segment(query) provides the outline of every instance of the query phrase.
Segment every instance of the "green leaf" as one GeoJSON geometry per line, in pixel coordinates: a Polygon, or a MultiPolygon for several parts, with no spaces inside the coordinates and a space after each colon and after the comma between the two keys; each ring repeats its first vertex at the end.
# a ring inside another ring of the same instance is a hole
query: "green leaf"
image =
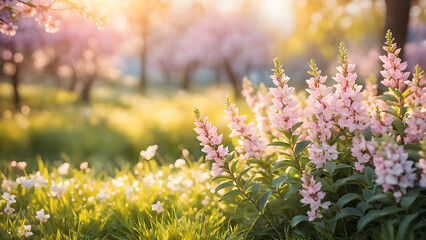
{"type": "Polygon", "coordinates": [[[368,224],[378,218],[382,217],[399,212],[403,210],[402,208],[399,208],[395,206],[390,206],[380,210],[373,210],[367,213],[364,217],[360,218],[357,225],[358,231],[359,232],[368,224]]]}
{"type": "Polygon", "coordinates": [[[213,177],[212,182],[213,182],[217,180],[232,180],[232,177],[228,175],[217,175],[213,177]]]}
{"type": "Polygon", "coordinates": [[[299,191],[300,185],[298,184],[294,184],[290,186],[290,188],[289,192],[288,192],[284,195],[283,200],[284,200],[295,194],[299,191]]]}
{"type": "Polygon", "coordinates": [[[384,193],[380,193],[373,196],[366,201],[371,202],[372,202],[376,201],[393,205],[395,204],[395,202],[394,198],[390,195],[384,193]]]}
{"type": "MultiPolygon", "coordinates": [[[[397,240],[403,240],[407,239],[407,229],[409,228],[412,221],[415,220],[420,212],[417,212],[415,213],[405,216],[401,223],[400,222],[397,234],[397,240]]],[[[425,212],[423,211],[422,211],[421,212],[425,212]]]]}
{"type": "Polygon", "coordinates": [[[287,177],[288,176],[282,175],[278,177],[274,179],[273,178],[272,185],[277,188],[281,186],[281,185],[287,177]]]}
{"type": "Polygon", "coordinates": [[[398,132],[401,137],[405,135],[404,134],[405,127],[401,120],[400,119],[396,119],[392,121],[392,125],[397,132],[398,132]]]}
{"type": "Polygon", "coordinates": [[[374,170],[370,167],[366,167],[364,171],[364,174],[366,182],[370,185],[373,185],[374,181],[375,173],[374,175],[374,170]]]}
{"type": "Polygon", "coordinates": [[[237,168],[237,166],[239,159],[235,160],[232,164],[230,169],[231,171],[231,173],[235,173],[235,172],[237,168]]]}
{"type": "Polygon", "coordinates": [[[233,191],[228,192],[222,196],[219,200],[220,201],[221,201],[229,197],[241,194],[242,192],[240,190],[236,189],[235,190],[231,190],[233,191]]]}
{"type": "Polygon", "coordinates": [[[371,204],[367,201],[363,201],[365,202],[359,202],[356,207],[358,209],[363,213],[365,213],[365,211],[371,207],[371,204]]]}
{"type": "Polygon", "coordinates": [[[341,219],[342,218],[349,216],[353,216],[362,217],[363,215],[360,210],[357,209],[357,208],[347,207],[349,208],[344,208],[337,214],[336,215],[333,219],[335,221],[337,221],[341,219]]]}
{"type": "Polygon", "coordinates": [[[262,183],[252,183],[248,189],[248,190],[247,194],[248,193],[252,192],[254,196],[255,193],[256,195],[257,190],[262,186],[262,183]]]}
{"type": "Polygon", "coordinates": [[[387,94],[386,94],[378,97],[376,98],[379,99],[390,101],[397,103],[400,101],[393,95],[387,94]]]}
{"type": "Polygon", "coordinates": [[[261,213],[263,214],[265,206],[266,206],[268,198],[269,198],[272,193],[272,190],[267,190],[269,191],[264,192],[261,197],[257,200],[257,205],[259,206],[260,210],[261,213]]]}
{"type": "Polygon", "coordinates": [[[292,128],[292,132],[295,132],[297,129],[298,128],[303,124],[303,121],[299,122],[293,125],[292,128]]]}
{"type": "Polygon", "coordinates": [[[390,109],[392,110],[381,110],[381,112],[384,112],[392,115],[396,117],[397,119],[398,116],[395,111],[396,110],[390,109]]]}
{"type": "Polygon", "coordinates": [[[293,227],[294,227],[299,224],[299,223],[303,221],[307,221],[309,220],[308,216],[302,215],[298,215],[294,217],[293,217],[290,223],[290,226],[293,227]]]}
{"type": "Polygon", "coordinates": [[[281,161],[275,164],[271,170],[271,173],[281,168],[293,167],[297,169],[299,169],[299,166],[295,161],[291,160],[285,160],[281,161]]]}
{"type": "Polygon", "coordinates": [[[288,183],[292,184],[299,183],[301,182],[300,178],[292,177],[287,177],[284,181],[284,183],[288,183]]]}
{"type": "Polygon", "coordinates": [[[402,207],[408,209],[416,199],[418,195],[418,191],[420,190],[410,190],[412,191],[408,191],[406,195],[405,195],[401,198],[401,202],[400,202],[402,207]]]}
{"type": "Polygon", "coordinates": [[[348,193],[344,195],[337,201],[337,206],[338,208],[342,208],[343,206],[351,201],[356,199],[360,199],[362,198],[359,194],[355,193],[348,193]]]}
{"type": "Polygon", "coordinates": [[[404,116],[408,109],[407,107],[400,107],[400,115],[403,116],[404,116]]]}
{"type": "Polygon", "coordinates": [[[224,182],[217,186],[215,190],[217,192],[220,190],[225,188],[228,187],[234,186],[234,183],[231,181],[227,181],[229,182],[224,182]]]}
{"type": "Polygon", "coordinates": [[[238,181],[249,171],[254,167],[252,166],[249,167],[241,172],[238,176],[237,181],[238,181]]]}
{"type": "Polygon", "coordinates": [[[349,165],[345,164],[337,164],[336,166],[336,170],[338,169],[349,168],[353,168],[349,165]]]}
{"type": "Polygon", "coordinates": [[[228,163],[234,159],[235,151],[233,151],[230,153],[229,154],[227,157],[226,162],[228,163]]]}
{"type": "Polygon", "coordinates": [[[372,133],[371,126],[370,126],[366,128],[362,133],[364,137],[367,141],[371,141],[372,139],[372,133]]]}
{"type": "Polygon", "coordinates": [[[288,143],[282,142],[272,142],[267,145],[268,146],[275,146],[287,148],[291,148],[291,147],[288,143]]]}
{"type": "Polygon", "coordinates": [[[330,175],[334,175],[333,174],[336,168],[336,164],[332,161],[327,161],[325,165],[325,168],[330,175]]]}
{"type": "Polygon", "coordinates": [[[298,143],[297,144],[295,148],[295,156],[298,156],[311,142],[310,140],[306,140],[298,143]]]}

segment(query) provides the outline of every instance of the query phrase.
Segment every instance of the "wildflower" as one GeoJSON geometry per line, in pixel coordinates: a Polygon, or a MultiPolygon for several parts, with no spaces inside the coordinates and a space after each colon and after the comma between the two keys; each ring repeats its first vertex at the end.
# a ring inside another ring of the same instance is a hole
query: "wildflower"
{"type": "Polygon", "coordinates": [[[361,91],[362,87],[355,84],[357,74],[353,72],[355,68],[355,64],[350,64],[347,58],[347,50],[342,42],[339,48],[340,53],[339,58],[341,65],[337,68],[338,72],[333,79],[339,84],[334,85],[336,91],[333,97],[333,109],[337,125],[341,128],[346,128],[351,132],[358,130],[362,131],[365,130],[370,121],[365,108],[362,103],[363,95],[361,91]]]}
{"type": "Polygon", "coordinates": [[[7,192],[4,192],[2,196],[4,200],[5,199],[7,201],[7,205],[12,205],[10,204],[16,203],[15,196],[13,193],[12,195],[7,192]]]}
{"type": "Polygon", "coordinates": [[[408,161],[408,154],[404,150],[403,146],[399,146],[396,142],[394,138],[388,135],[383,136],[383,141],[376,143],[376,153],[373,158],[374,168],[375,166],[376,183],[382,186],[384,192],[393,191],[396,202],[399,202],[401,198],[406,192],[407,188],[414,186],[414,182],[416,179],[415,170],[413,167],[413,161],[408,161]]]}
{"type": "Polygon", "coordinates": [[[186,161],[185,163],[185,160],[181,159],[177,159],[174,164],[175,169],[176,168],[179,168],[185,165],[186,161]]]}
{"type": "Polygon", "coordinates": [[[80,169],[83,170],[87,169],[88,167],[88,162],[84,162],[80,164],[80,169]]]}
{"type": "Polygon", "coordinates": [[[18,184],[19,183],[14,182],[16,181],[10,180],[5,179],[2,181],[1,188],[7,191],[11,191],[11,190],[16,188],[18,184]]]}
{"type": "Polygon", "coordinates": [[[19,162],[18,161],[17,166],[20,170],[26,169],[25,168],[27,165],[27,163],[22,161],[23,162],[19,162]]]}
{"type": "Polygon", "coordinates": [[[330,201],[325,202],[321,204],[321,200],[325,198],[326,194],[324,192],[320,191],[322,186],[321,182],[316,183],[313,177],[306,174],[302,177],[302,182],[303,189],[299,190],[299,192],[302,196],[304,198],[300,200],[300,202],[305,204],[309,204],[311,209],[307,213],[309,217],[309,221],[313,221],[317,218],[322,218],[322,216],[320,212],[320,207],[327,210],[330,204],[330,201]]]}
{"type": "Polygon", "coordinates": [[[16,179],[16,181],[17,183],[22,185],[26,188],[28,189],[32,188],[35,184],[35,181],[31,179],[27,179],[26,177],[20,177],[16,179]]]}
{"type": "Polygon", "coordinates": [[[57,184],[56,183],[55,181],[52,181],[52,185],[50,185],[51,192],[50,190],[50,192],[53,197],[61,198],[62,194],[66,192],[66,188],[64,187],[62,182],[61,182],[57,184]]]}
{"type": "Polygon", "coordinates": [[[201,143],[199,144],[203,146],[202,151],[207,154],[206,159],[212,159],[217,163],[212,166],[217,168],[214,169],[215,173],[221,174],[223,171],[217,171],[219,167],[224,166],[224,159],[228,154],[228,147],[224,147],[221,143],[223,135],[218,135],[216,126],[212,126],[212,123],[207,121],[207,117],[202,116],[198,109],[196,109],[195,112],[197,120],[194,125],[198,126],[193,130],[199,135],[197,138],[201,143]]]}
{"type": "Polygon", "coordinates": [[[229,137],[239,137],[238,142],[239,146],[235,148],[238,153],[240,153],[243,159],[247,159],[251,157],[255,157],[257,159],[261,159],[263,154],[263,150],[265,146],[262,140],[260,140],[252,121],[250,124],[245,124],[246,115],[239,115],[238,108],[231,102],[228,95],[225,102],[225,112],[227,115],[227,119],[231,122],[227,125],[232,131],[229,137]]]}
{"type": "Polygon", "coordinates": [[[59,176],[60,175],[64,175],[68,174],[69,169],[70,165],[69,163],[65,163],[61,165],[58,169],[59,176]]]}
{"type": "Polygon", "coordinates": [[[9,215],[15,211],[14,207],[13,209],[9,204],[7,204],[4,210],[4,213],[7,215],[9,215]]]}
{"type": "Polygon", "coordinates": [[[313,76],[307,81],[309,88],[305,90],[309,93],[309,98],[307,102],[308,105],[306,111],[310,114],[308,123],[309,127],[308,132],[313,141],[308,148],[309,155],[316,167],[319,168],[325,164],[327,160],[333,160],[337,159],[338,155],[337,149],[335,145],[331,146],[326,142],[331,138],[331,131],[334,126],[333,114],[331,106],[330,97],[332,93],[332,88],[325,86],[326,77],[320,75],[321,71],[316,66],[314,60],[311,60],[311,66],[312,72],[307,72],[313,76]]]}
{"type": "Polygon", "coordinates": [[[100,191],[96,196],[96,198],[100,200],[101,203],[104,202],[110,198],[110,195],[103,191],[100,191]]]}
{"type": "Polygon", "coordinates": [[[19,230],[19,235],[22,236],[29,237],[33,235],[33,233],[31,231],[31,225],[23,225],[22,229],[19,230]]]}
{"type": "Polygon", "coordinates": [[[356,159],[357,157],[357,162],[355,162],[355,169],[361,172],[363,172],[366,163],[370,162],[370,161],[375,153],[374,148],[374,140],[370,141],[367,141],[364,136],[365,135],[357,135],[353,138],[352,143],[353,145],[351,149],[352,154],[356,159]]]}
{"type": "Polygon", "coordinates": [[[36,220],[38,220],[42,222],[48,222],[46,221],[50,218],[50,214],[45,214],[44,209],[40,209],[42,210],[36,212],[36,217],[35,215],[36,220]]]}
{"type": "Polygon", "coordinates": [[[156,145],[150,145],[152,146],[148,146],[148,147],[145,151],[141,151],[140,154],[140,156],[146,159],[146,160],[150,160],[155,156],[156,152],[156,151],[158,148],[158,146],[156,145]]]}
{"type": "Polygon", "coordinates": [[[11,167],[16,167],[17,166],[17,162],[16,161],[12,161],[11,163],[11,167]]]}
{"type": "Polygon", "coordinates": [[[275,64],[274,75],[271,76],[273,83],[278,87],[274,88],[270,88],[270,92],[271,92],[273,96],[271,110],[271,120],[272,128],[279,130],[283,130],[290,131],[292,126],[299,122],[300,122],[299,117],[300,114],[297,108],[298,103],[293,96],[294,88],[287,85],[289,78],[284,73],[282,66],[277,58],[273,60],[275,64]]]}
{"type": "Polygon", "coordinates": [[[37,174],[30,174],[30,179],[34,181],[35,182],[34,187],[39,188],[43,187],[47,187],[47,185],[48,181],[44,178],[38,170],[36,173],[37,174]]]}
{"type": "Polygon", "coordinates": [[[382,48],[387,52],[387,56],[380,56],[380,59],[383,63],[384,70],[380,72],[384,78],[384,80],[380,82],[386,86],[398,89],[401,93],[405,87],[405,83],[410,74],[409,72],[403,72],[407,66],[407,62],[401,63],[401,59],[398,56],[401,50],[402,49],[397,49],[397,44],[393,42],[392,34],[389,29],[386,35],[387,42],[386,40],[386,45],[382,48]]]}
{"type": "Polygon", "coordinates": [[[157,203],[152,205],[152,209],[153,211],[157,211],[157,213],[160,213],[164,211],[164,209],[160,202],[161,201],[157,201],[157,203]]]}

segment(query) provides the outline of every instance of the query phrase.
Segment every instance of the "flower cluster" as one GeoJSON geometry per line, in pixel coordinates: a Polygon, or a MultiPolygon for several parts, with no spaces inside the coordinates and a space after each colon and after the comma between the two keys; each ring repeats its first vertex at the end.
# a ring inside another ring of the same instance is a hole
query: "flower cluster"
{"type": "Polygon", "coordinates": [[[143,150],[140,152],[140,156],[147,160],[151,160],[155,155],[158,148],[158,146],[156,145],[150,145],[152,146],[147,146],[149,147],[145,150],[143,150]]]}
{"type": "Polygon", "coordinates": [[[376,153],[373,158],[374,168],[375,166],[376,183],[383,187],[384,192],[393,191],[393,195],[398,203],[401,198],[406,192],[407,188],[414,186],[414,182],[416,179],[415,168],[413,168],[414,161],[408,161],[408,154],[404,150],[403,146],[399,146],[390,135],[383,136],[383,141],[377,142],[375,147],[376,153]]]}
{"type": "Polygon", "coordinates": [[[355,84],[357,74],[353,72],[355,68],[355,64],[350,64],[347,58],[347,50],[342,42],[339,48],[340,53],[339,58],[341,65],[337,68],[338,72],[333,79],[338,83],[334,86],[336,90],[333,102],[333,112],[334,110],[337,125],[341,128],[346,128],[351,132],[358,130],[363,130],[366,128],[370,121],[365,108],[362,103],[363,95],[361,91],[362,87],[355,84]]]}
{"type": "Polygon", "coordinates": [[[374,146],[374,140],[370,141],[367,141],[364,136],[360,134],[355,136],[352,140],[352,146],[351,150],[352,154],[357,160],[355,163],[354,168],[359,171],[363,172],[365,168],[365,164],[369,163],[375,153],[374,146]]]}
{"type": "Polygon", "coordinates": [[[239,137],[238,142],[239,146],[235,148],[238,153],[240,153],[243,159],[249,159],[250,157],[254,157],[257,159],[261,159],[264,152],[265,145],[258,135],[257,130],[253,122],[246,124],[245,121],[248,117],[245,115],[239,115],[238,108],[231,102],[228,95],[225,102],[225,113],[227,114],[226,118],[231,122],[227,125],[232,131],[229,137],[239,137]]]}
{"type": "Polygon", "coordinates": [[[4,210],[4,213],[7,215],[9,215],[15,211],[15,209],[11,207],[11,204],[16,203],[15,196],[14,194],[9,194],[8,192],[4,192],[2,196],[5,201],[6,199],[6,206],[4,210]]]}
{"type": "Polygon", "coordinates": [[[310,137],[314,142],[309,146],[308,150],[313,163],[319,168],[323,166],[327,160],[337,159],[338,153],[335,145],[330,146],[327,142],[331,137],[332,133],[331,131],[334,127],[333,113],[331,109],[330,97],[332,93],[332,88],[325,86],[326,77],[320,75],[321,73],[316,66],[314,60],[311,60],[311,66],[312,72],[308,72],[313,76],[307,81],[309,88],[305,90],[309,93],[309,97],[307,101],[307,106],[306,110],[309,114],[309,120],[308,124],[309,126],[308,133],[310,137]]]}
{"type": "Polygon", "coordinates": [[[426,187],[426,160],[424,159],[420,159],[417,167],[421,169],[420,184],[421,187],[426,187]]]}
{"type": "Polygon", "coordinates": [[[293,125],[299,122],[300,113],[297,108],[298,102],[294,98],[293,94],[294,88],[287,85],[289,78],[284,73],[284,72],[278,58],[274,59],[275,66],[274,73],[271,77],[277,88],[270,88],[270,92],[272,93],[273,97],[272,101],[273,103],[270,108],[272,112],[271,116],[271,120],[272,128],[277,130],[281,130],[290,131],[293,125]]]}
{"type": "Polygon", "coordinates": [[[33,233],[31,231],[31,225],[23,225],[22,228],[20,228],[18,233],[21,237],[26,236],[24,237],[29,237],[33,235],[33,233]]]}
{"type": "Polygon", "coordinates": [[[215,175],[220,175],[223,171],[220,166],[224,166],[224,159],[222,159],[228,155],[228,147],[224,147],[221,143],[223,135],[218,135],[216,127],[212,125],[212,123],[207,121],[207,117],[202,116],[199,110],[195,108],[195,113],[197,120],[195,124],[197,127],[193,130],[199,135],[197,138],[201,143],[199,144],[203,146],[202,151],[207,154],[206,159],[212,159],[216,162],[213,165],[212,170],[214,170],[215,175]]]}
{"type": "Polygon", "coordinates": [[[45,214],[45,213],[44,209],[42,209],[38,211],[37,210],[35,218],[41,222],[48,222],[46,221],[50,218],[50,214],[45,214]]]}
{"type": "Polygon", "coordinates": [[[316,183],[313,176],[306,174],[302,178],[302,183],[303,189],[299,190],[299,192],[303,198],[299,202],[310,205],[310,209],[307,213],[309,217],[309,221],[313,221],[317,218],[322,218],[322,215],[320,211],[320,207],[327,210],[331,202],[329,201],[322,203],[320,202],[325,198],[326,194],[320,190],[322,186],[321,182],[316,183]]]}
{"type": "Polygon", "coordinates": [[[7,35],[14,36],[18,27],[18,23],[24,18],[35,18],[37,23],[45,28],[46,32],[53,33],[59,31],[59,20],[55,20],[51,12],[54,10],[74,10],[79,12],[86,17],[93,19],[100,28],[104,27],[106,20],[106,16],[102,14],[99,10],[88,4],[81,1],[77,2],[73,0],[32,0],[8,1],[2,0],[0,3],[0,32],[7,35]]]}
{"type": "Polygon", "coordinates": [[[409,72],[404,72],[407,66],[406,62],[401,63],[401,59],[398,56],[401,49],[397,49],[396,43],[393,42],[392,34],[388,30],[386,37],[387,40],[386,45],[382,48],[387,52],[387,56],[380,56],[380,59],[383,63],[384,70],[380,72],[385,79],[381,82],[383,85],[397,89],[401,92],[403,91],[406,85],[405,81],[407,80],[410,74],[409,72]]]}

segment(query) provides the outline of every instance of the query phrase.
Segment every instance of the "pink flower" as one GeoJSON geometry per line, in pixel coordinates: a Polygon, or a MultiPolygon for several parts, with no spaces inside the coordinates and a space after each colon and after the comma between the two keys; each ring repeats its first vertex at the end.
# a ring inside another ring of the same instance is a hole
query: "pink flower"
{"type": "Polygon", "coordinates": [[[383,64],[384,69],[381,73],[384,79],[381,83],[386,86],[395,88],[402,92],[405,87],[405,82],[411,73],[407,72],[403,72],[407,66],[406,62],[401,63],[401,59],[398,56],[400,49],[396,49],[397,45],[394,42],[390,45],[383,47],[387,54],[379,57],[383,64]]]}
{"type": "Polygon", "coordinates": [[[399,146],[394,138],[388,135],[383,135],[383,141],[375,143],[376,153],[373,158],[374,168],[376,176],[376,183],[382,186],[384,192],[393,191],[396,202],[399,202],[401,197],[406,193],[407,188],[413,187],[416,179],[415,170],[413,167],[413,161],[408,161],[408,154],[404,150],[403,146],[399,146]]]}
{"type": "Polygon", "coordinates": [[[234,104],[229,102],[229,98],[228,96],[225,105],[225,113],[227,114],[226,118],[231,122],[227,125],[232,131],[229,137],[239,137],[238,142],[239,146],[235,148],[237,152],[240,153],[243,159],[249,159],[250,157],[254,157],[257,159],[261,159],[264,152],[263,151],[265,146],[262,140],[260,140],[253,122],[246,124],[245,121],[247,117],[244,115],[239,115],[238,109],[234,104]]]}
{"type": "Polygon", "coordinates": [[[422,170],[420,178],[420,186],[422,187],[426,187],[426,161],[425,159],[420,159],[418,164],[417,162],[417,167],[421,169],[422,170]]]}
{"type": "Polygon", "coordinates": [[[357,171],[363,172],[365,167],[365,164],[370,162],[370,160],[372,160],[374,153],[375,155],[374,144],[374,140],[370,141],[367,141],[364,136],[360,134],[355,136],[352,140],[352,146],[351,150],[352,154],[357,160],[354,167],[357,171]]]}
{"type": "Polygon", "coordinates": [[[302,185],[303,189],[299,190],[299,192],[302,196],[304,198],[299,201],[302,203],[311,205],[310,206],[311,210],[307,212],[307,213],[309,217],[309,221],[313,221],[317,218],[322,218],[322,216],[319,208],[322,207],[324,209],[328,209],[329,205],[330,205],[330,201],[324,202],[326,203],[321,203],[321,200],[324,199],[326,194],[324,192],[320,191],[322,186],[321,182],[316,183],[313,177],[306,174],[302,177],[302,185]]]}
{"type": "Polygon", "coordinates": [[[224,165],[224,159],[228,154],[228,147],[224,147],[221,143],[222,137],[224,135],[218,135],[216,126],[212,126],[212,123],[207,121],[207,117],[202,116],[198,109],[195,110],[196,114],[197,122],[194,123],[197,127],[193,130],[199,135],[197,138],[201,143],[199,144],[203,146],[202,151],[207,154],[206,159],[213,159],[217,163],[213,165],[213,170],[216,175],[223,173],[217,168],[224,165]]]}

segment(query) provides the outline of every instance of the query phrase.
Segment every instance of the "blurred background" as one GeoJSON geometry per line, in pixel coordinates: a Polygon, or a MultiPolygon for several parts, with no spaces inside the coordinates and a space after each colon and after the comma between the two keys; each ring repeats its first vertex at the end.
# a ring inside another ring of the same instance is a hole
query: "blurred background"
{"type": "Polygon", "coordinates": [[[99,30],[94,23],[73,12],[58,12],[56,17],[61,20],[60,31],[49,34],[32,19],[21,20],[16,36],[11,37],[0,33],[0,167],[12,161],[26,161],[31,165],[38,156],[56,166],[66,161],[74,165],[87,161],[94,167],[113,172],[114,167],[120,167],[128,163],[133,164],[139,160],[139,152],[156,143],[161,161],[170,162],[181,156],[181,151],[186,148],[197,157],[202,156],[193,130],[193,107],[197,106],[218,125],[226,143],[230,143],[222,110],[225,95],[229,93],[241,103],[243,113],[249,113],[239,96],[244,75],[256,83],[264,82],[267,86],[271,85],[270,72],[273,57],[279,56],[292,85],[303,92],[310,59],[315,59],[320,69],[329,76],[329,84],[334,84],[330,77],[335,74],[337,47],[343,40],[349,49],[349,60],[357,65],[358,83],[362,85],[370,75],[379,78],[380,62],[378,56],[382,54],[385,29],[392,29],[399,47],[403,46],[403,59],[408,61],[410,71],[418,63],[421,67],[426,68],[426,0],[187,0],[102,0],[102,5],[109,18],[105,29],[99,30]]]}

